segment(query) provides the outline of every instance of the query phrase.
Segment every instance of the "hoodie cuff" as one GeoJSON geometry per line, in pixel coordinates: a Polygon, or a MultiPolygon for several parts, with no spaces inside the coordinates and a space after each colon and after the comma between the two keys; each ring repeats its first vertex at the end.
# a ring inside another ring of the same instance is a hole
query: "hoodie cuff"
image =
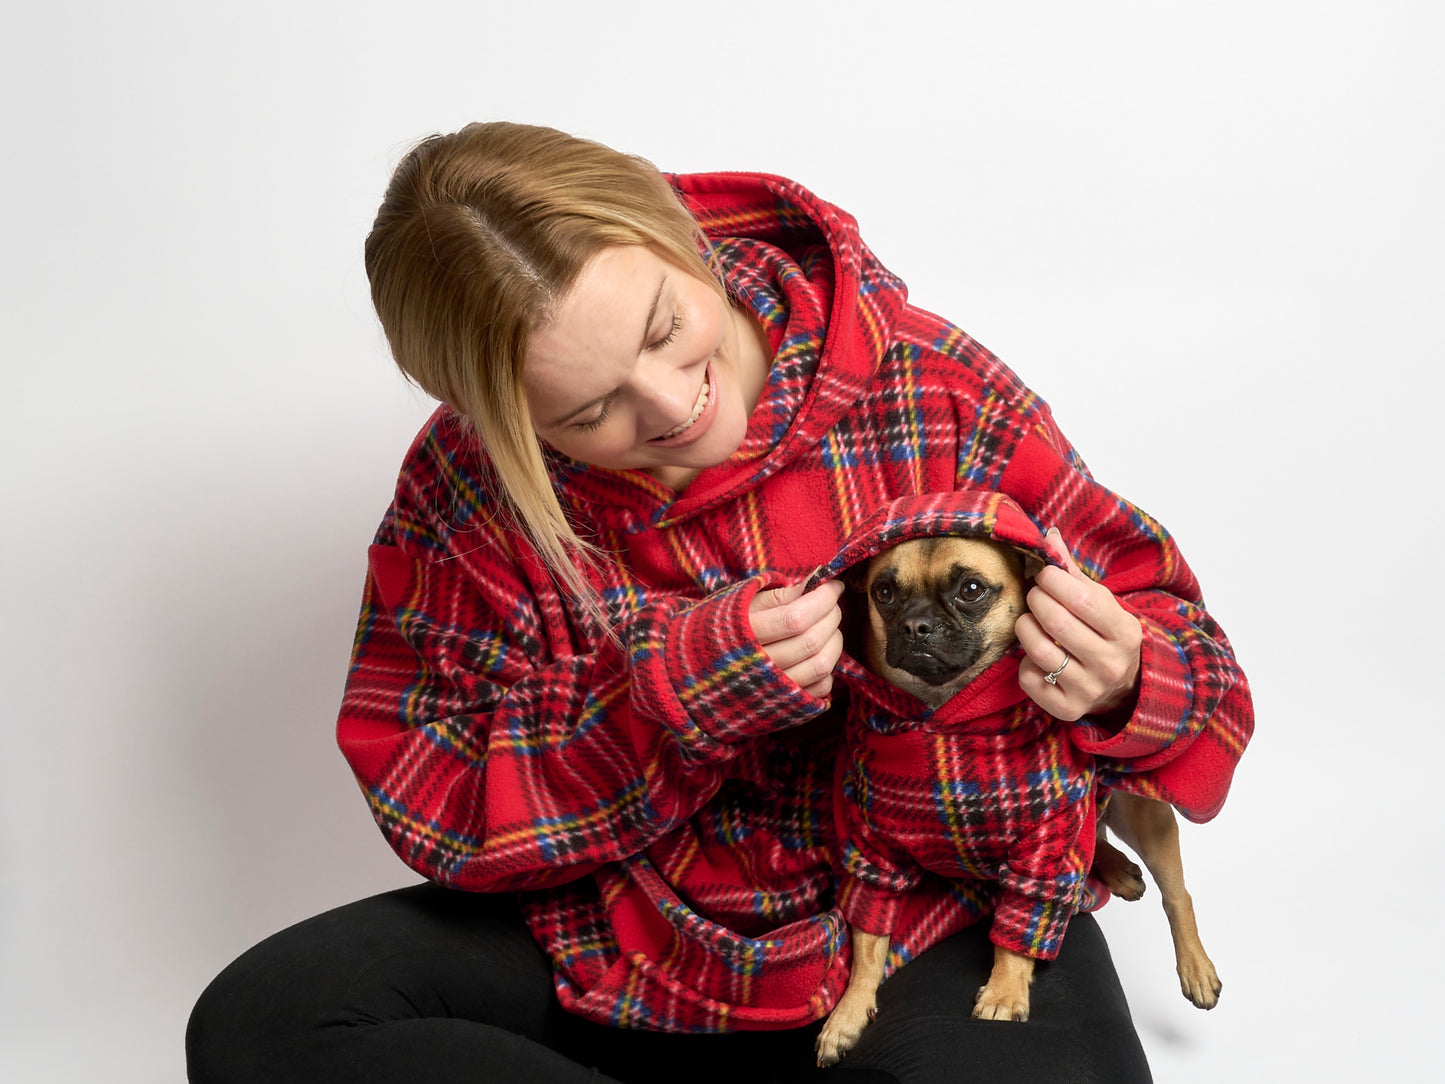
{"type": "Polygon", "coordinates": [[[1036,959],[1051,960],[1058,955],[1069,922],[1075,910],[1075,901],[1036,898],[1005,890],[998,895],[989,938],[994,944],[1036,959]]]}
{"type": "Polygon", "coordinates": [[[801,724],[826,710],[830,701],[810,696],[773,663],[752,632],[748,609],[760,589],[782,585],[780,581],[758,574],[686,607],[669,623],[660,659],[670,689],[691,726],[713,741],[730,744],[801,724]]]}
{"type": "Polygon", "coordinates": [[[906,899],[906,894],[863,881],[853,876],[846,876],[842,885],[839,896],[839,908],[850,924],[874,935],[891,935],[898,924],[906,899]]]}
{"type": "Polygon", "coordinates": [[[1099,721],[1086,717],[1070,730],[1074,745],[1089,753],[1117,760],[1133,760],[1153,756],[1169,746],[1179,735],[1190,715],[1193,702],[1192,672],[1188,661],[1177,642],[1146,617],[1137,614],[1143,634],[1141,646],[1139,686],[1133,710],[1121,727],[1101,725],[1099,721]]]}

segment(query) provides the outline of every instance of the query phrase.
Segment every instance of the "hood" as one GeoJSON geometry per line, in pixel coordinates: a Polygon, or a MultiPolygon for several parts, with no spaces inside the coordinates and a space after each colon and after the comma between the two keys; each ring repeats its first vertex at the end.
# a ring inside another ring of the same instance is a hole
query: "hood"
{"type": "Polygon", "coordinates": [[[894,327],[907,302],[906,288],[862,244],[854,218],[796,183],[767,173],[712,173],[668,177],[703,230],[731,296],[754,312],[767,334],[775,359],[741,447],[728,461],[703,471],[680,495],[640,471],[600,471],[554,456],[550,465],[558,492],[573,506],[586,506],[589,516],[626,532],[670,525],[733,498],[800,457],[808,455],[864,393],[892,342],[894,327]]]}
{"type": "Polygon", "coordinates": [[[861,521],[834,558],[813,572],[807,583],[809,589],[828,580],[838,578],[854,566],[899,543],[916,538],[941,536],[986,538],[1008,544],[1038,562],[1038,566],[1060,563],[1049,549],[1041,529],[1012,499],[996,491],[960,490],[955,492],[904,496],[876,508],[868,517],[861,521]]]}
{"type": "MultiPolygon", "coordinates": [[[[809,588],[839,577],[883,551],[910,539],[944,536],[986,538],[1009,545],[1024,553],[1029,570],[1060,562],[1049,549],[1038,525],[1009,497],[994,491],[963,490],[954,492],[904,496],[881,506],[860,523],[832,560],[815,570],[806,583],[809,588]]],[[[1022,650],[1016,647],[934,712],[919,700],[871,672],[863,662],[859,639],[866,624],[863,601],[849,607],[846,600],[857,596],[845,593],[845,650],[835,672],[849,690],[864,725],[884,733],[915,728],[955,727],[988,718],[1026,699],[1016,677],[1022,650]]]]}

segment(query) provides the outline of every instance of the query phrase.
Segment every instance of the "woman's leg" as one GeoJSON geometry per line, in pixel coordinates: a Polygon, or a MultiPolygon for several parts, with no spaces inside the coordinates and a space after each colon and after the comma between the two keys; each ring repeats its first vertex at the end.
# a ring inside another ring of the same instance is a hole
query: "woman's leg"
{"type": "Polygon", "coordinates": [[[1073,917],[1057,960],[1036,966],[1028,1022],[981,1021],[970,1018],[975,994],[987,981],[994,957],[985,921],[925,951],[883,983],[878,992],[879,1014],[842,1064],[885,1071],[901,1084],[923,1084],[959,1080],[1050,1082],[1054,1084],[1131,1084],[1152,1079],[1101,929],[1090,914],[1073,917]]]}
{"type": "Polygon", "coordinates": [[[985,923],[922,954],[880,987],[880,1015],[842,1065],[826,1071],[812,1068],[812,1044],[819,1025],[790,1031],[725,1035],[664,1035],[607,1028],[566,1014],[554,999],[550,963],[536,947],[511,898],[475,895],[420,885],[341,907],[277,934],[237,959],[201,996],[187,1033],[188,1063],[193,1084],[407,1080],[427,1084],[456,1081],[571,1082],[782,1084],[813,1080],[841,1084],[923,1084],[958,1079],[961,1072],[986,1073],[995,1081],[1148,1081],[1148,1070],[1101,933],[1088,915],[1075,917],[1059,960],[1036,971],[1031,1021],[1023,1024],[971,1021],[972,995],[986,979],[992,956],[985,923]]]}
{"type": "Polygon", "coordinates": [[[453,1081],[574,1082],[606,1080],[554,1051],[565,1014],[555,1000],[549,962],[535,945],[511,896],[480,896],[419,885],[340,907],[276,934],[240,957],[206,989],[194,1010],[187,1033],[188,1078],[197,1084],[402,1081],[448,1084],[453,1081]]]}

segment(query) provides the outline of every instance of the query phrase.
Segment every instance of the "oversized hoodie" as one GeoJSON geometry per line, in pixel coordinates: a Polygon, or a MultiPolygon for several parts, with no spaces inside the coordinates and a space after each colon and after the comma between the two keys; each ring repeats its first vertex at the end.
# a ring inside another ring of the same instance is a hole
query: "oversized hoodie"
{"type": "MultiPolygon", "coordinates": [[[[1016,645],[935,710],[871,672],[856,659],[866,656],[860,636],[866,628],[866,599],[852,596],[851,648],[836,669],[848,692],[846,746],[840,761],[837,820],[844,877],[838,903],[849,924],[877,934],[893,933],[908,897],[926,874],[989,884],[995,895],[990,940],[1016,952],[1043,959],[1056,957],[1071,915],[1100,901],[1105,890],[1086,887],[1096,836],[1095,758],[1070,740],[1069,728],[1026,697],[1017,679],[1022,650],[1016,645]]],[[[905,496],[880,506],[859,525],[838,555],[809,580],[809,586],[842,574],[903,541],[941,536],[988,539],[1009,545],[1042,564],[1057,563],[1037,525],[1003,493],[965,489],[945,493],[905,496]]]]}
{"type": "MultiPolygon", "coordinates": [[[[1218,812],[1253,724],[1248,687],[1223,633],[1203,607],[1198,584],[1168,534],[1149,516],[1094,481],[1041,400],[993,356],[945,320],[909,305],[904,287],[861,243],[854,219],[791,181],[759,174],[677,176],[673,182],[709,238],[732,296],[758,316],[775,358],[741,448],[677,493],[643,473],[600,470],[553,456],[552,482],[575,525],[613,559],[588,570],[612,626],[609,635],[562,591],[498,502],[488,460],[452,411],[441,407],[413,443],[373,545],[337,739],[387,840],[410,867],[440,884],[471,891],[517,891],[534,936],[554,961],[558,998],[567,1009],[606,1024],[688,1032],[796,1026],[826,1014],[845,986],[848,962],[833,791],[843,708],[808,695],[774,665],[752,634],[747,609],[758,590],[803,580],[832,559],[874,509],[901,496],[976,489],[1004,492],[1037,526],[1058,525],[1082,570],[1107,585],[1143,626],[1140,689],[1129,718],[1078,723],[1069,738],[1128,786],[1205,821],[1218,812]]],[[[993,890],[972,880],[925,877],[907,896],[892,933],[895,964],[992,911],[993,890]]]]}

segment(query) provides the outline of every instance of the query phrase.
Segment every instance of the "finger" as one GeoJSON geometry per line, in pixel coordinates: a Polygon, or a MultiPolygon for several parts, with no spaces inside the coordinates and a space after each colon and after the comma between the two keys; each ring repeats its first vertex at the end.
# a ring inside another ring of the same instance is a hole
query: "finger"
{"type": "Polygon", "coordinates": [[[766,644],[796,634],[806,627],[789,628],[789,622],[795,619],[790,616],[789,607],[804,594],[804,584],[799,583],[758,592],[749,607],[749,617],[753,632],[761,644],[766,644]]]}
{"type": "Polygon", "coordinates": [[[1021,645],[1025,645],[1025,658],[1020,662],[1019,683],[1028,696],[1055,717],[1069,721],[1075,720],[1088,712],[1102,690],[1102,686],[1085,661],[1052,640],[1032,616],[1025,614],[1019,620],[1015,627],[1021,645]],[[1048,673],[1057,675],[1054,683],[1045,680],[1048,673]]]}
{"type": "Polygon", "coordinates": [[[753,632],[760,643],[766,646],[804,634],[826,615],[842,616],[837,603],[844,589],[842,582],[830,581],[804,594],[802,584],[757,593],[749,611],[753,632]]]}
{"type": "Polygon", "coordinates": [[[834,607],[822,615],[817,622],[797,635],[763,645],[766,652],[773,662],[801,684],[805,685],[831,670],[837,658],[825,659],[817,673],[802,673],[806,680],[799,680],[799,675],[791,672],[796,668],[802,667],[805,672],[808,662],[821,654],[827,654],[835,634],[841,642],[840,626],[841,620],[841,609],[834,607]]]}
{"type": "MultiPolygon", "coordinates": [[[[1066,655],[1073,660],[1082,658],[1071,649],[1055,640],[1040,624],[1032,614],[1024,614],[1016,621],[1015,632],[1029,662],[1042,673],[1052,672],[1062,663],[1066,655]]],[[[1081,662],[1076,662],[1081,667],[1085,665],[1081,662]]]]}
{"type": "Polygon", "coordinates": [[[1064,540],[1061,532],[1057,526],[1051,526],[1045,534],[1045,541],[1050,550],[1061,560],[1066,571],[1084,578],[1089,579],[1078,567],[1067,544],[1064,540]]]}
{"type": "Polygon", "coordinates": [[[1028,612],[1017,620],[1015,630],[1026,657],[1020,664],[1020,684],[1033,699],[1057,717],[1072,720],[1084,715],[1111,709],[1125,700],[1136,686],[1139,669],[1139,637],[1112,642],[1093,637],[1092,648],[1075,650],[1065,639],[1058,642],[1033,614],[1028,612]],[[1044,676],[1050,673],[1056,673],[1056,683],[1048,683],[1044,676]]]}
{"type": "Polygon", "coordinates": [[[1072,662],[1058,678],[1058,684],[1050,684],[1044,680],[1044,672],[1030,660],[1026,659],[1020,662],[1019,683],[1026,695],[1052,716],[1066,722],[1073,722],[1088,713],[1091,700],[1087,694],[1074,688],[1073,679],[1065,685],[1065,677],[1072,668],[1072,662]]]}
{"type": "Polygon", "coordinates": [[[1046,542],[1065,565],[1064,569],[1048,565],[1035,576],[1035,585],[1047,593],[1105,639],[1116,639],[1127,635],[1133,619],[1123,608],[1110,590],[1082,572],[1074,561],[1056,526],[1046,534],[1046,542]]]}
{"type": "Polygon", "coordinates": [[[1019,622],[1026,616],[1031,617],[1038,630],[1038,636],[1031,636],[1026,640],[1021,636],[1027,655],[1047,671],[1057,664],[1059,649],[1067,650],[1072,656],[1091,663],[1107,651],[1107,644],[1100,634],[1046,591],[1036,585],[1027,595],[1028,614],[1020,616],[1019,622]]]}
{"type": "Polygon", "coordinates": [[[804,690],[807,694],[817,699],[826,699],[830,696],[833,682],[832,675],[830,674],[812,685],[805,687],[804,690]]]}
{"type": "MultiPolygon", "coordinates": [[[[784,668],[784,672],[794,683],[810,692],[821,683],[831,683],[832,672],[842,651],[842,634],[838,632],[828,638],[821,649],[790,667],[784,668]]],[[[813,693],[820,696],[824,694],[813,693]]]]}
{"type": "Polygon", "coordinates": [[[781,587],[762,590],[755,595],[750,605],[750,610],[756,612],[762,612],[780,608],[794,601],[804,593],[804,583],[793,583],[781,587]]]}

